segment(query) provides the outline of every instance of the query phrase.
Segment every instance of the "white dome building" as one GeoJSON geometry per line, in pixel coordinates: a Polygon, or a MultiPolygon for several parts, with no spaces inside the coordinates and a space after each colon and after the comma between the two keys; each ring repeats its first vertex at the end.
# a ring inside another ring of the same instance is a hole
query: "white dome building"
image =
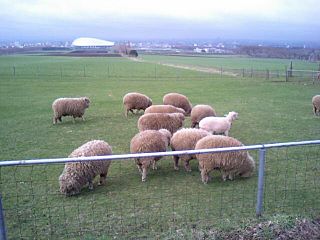
{"type": "Polygon", "coordinates": [[[72,42],[71,46],[76,49],[108,49],[114,46],[116,44],[113,42],[95,38],[94,38],[81,37],[76,39],[72,42]]]}

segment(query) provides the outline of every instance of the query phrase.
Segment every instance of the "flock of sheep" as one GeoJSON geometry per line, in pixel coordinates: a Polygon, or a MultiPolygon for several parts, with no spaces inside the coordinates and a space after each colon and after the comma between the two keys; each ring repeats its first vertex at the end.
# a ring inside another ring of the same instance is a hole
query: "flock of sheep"
{"type": "MultiPolygon", "coordinates": [[[[166,94],[163,98],[163,105],[152,105],[152,99],[142,93],[127,93],[123,98],[123,104],[125,108],[125,115],[127,118],[129,112],[144,110],[144,114],[139,119],[137,124],[139,131],[132,139],[130,143],[130,152],[135,153],[158,152],[165,152],[170,145],[172,151],[244,146],[241,142],[234,138],[228,136],[233,121],[238,118],[238,113],[230,112],[226,117],[217,117],[215,111],[211,106],[202,104],[193,107],[187,97],[178,93],[172,93],[166,94]],[[182,128],[186,116],[191,116],[191,128],[182,128]]],[[[253,159],[247,151],[233,151],[235,152],[211,153],[191,155],[179,155],[173,157],[175,170],[179,170],[179,160],[183,162],[186,171],[192,171],[188,162],[192,159],[197,159],[199,163],[199,169],[201,173],[201,177],[203,184],[209,181],[209,175],[211,171],[216,170],[220,171],[224,181],[228,179],[233,180],[236,176],[249,177],[253,174],[255,167],[255,163],[253,159]]],[[[67,196],[78,194],[87,184],[91,190],[93,187],[92,180],[100,174],[100,184],[104,184],[111,161],[91,161],[85,162],[66,163],[63,171],[59,178],[60,187],[60,191],[67,196]]],[[[79,98],[59,98],[53,102],[52,107],[54,113],[53,120],[54,125],[64,116],[72,116],[74,119],[78,117],[83,119],[85,109],[89,107],[90,101],[86,96],[79,98]]],[[[99,140],[94,140],[86,143],[73,151],[68,157],[83,157],[108,155],[112,154],[111,146],[106,142],[99,140]]],[[[146,181],[147,176],[147,172],[150,167],[157,169],[156,163],[162,157],[149,157],[147,158],[136,158],[135,161],[138,169],[142,176],[142,181],[146,181]]],[[[320,115],[320,94],[312,98],[314,115],[320,115]]]]}

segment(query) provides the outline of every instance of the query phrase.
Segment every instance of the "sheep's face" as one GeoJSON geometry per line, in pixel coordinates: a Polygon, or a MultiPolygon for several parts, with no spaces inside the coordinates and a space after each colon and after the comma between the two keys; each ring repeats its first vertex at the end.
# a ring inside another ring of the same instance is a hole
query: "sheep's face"
{"type": "Polygon", "coordinates": [[[152,104],[152,99],[150,98],[149,97],[147,107],[150,107],[152,104]]]}
{"type": "Polygon", "coordinates": [[[233,121],[237,119],[238,119],[238,113],[236,112],[229,112],[229,114],[227,115],[231,116],[231,120],[233,121]]]}
{"type": "Polygon", "coordinates": [[[88,108],[89,108],[90,103],[90,99],[86,97],[84,99],[85,107],[88,108]]]}
{"type": "Polygon", "coordinates": [[[81,190],[77,187],[77,183],[74,180],[65,178],[64,175],[61,175],[59,179],[60,183],[60,192],[66,195],[66,196],[70,196],[78,194],[80,191],[81,190]]]}
{"type": "Polygon", "coordinates": [[[243,170],[238,173],[239,177],[240,176],[245,178],[250,177],[252,176],[255,168],[255,163],[252,157],[248,154],[247,163],[245,164],[244,165],[241,170],[243,170]]]}

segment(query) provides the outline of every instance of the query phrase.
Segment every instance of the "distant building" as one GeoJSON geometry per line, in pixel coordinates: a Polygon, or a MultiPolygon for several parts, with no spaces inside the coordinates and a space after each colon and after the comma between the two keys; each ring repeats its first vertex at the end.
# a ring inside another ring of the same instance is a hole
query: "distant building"
{"type": "Polygon", "coordinates": [[[71,45],[74,49],[80,49],[84,50],[89,49],[102,49],[106,50],[111,48],[115,45],[114,42],[104,40],[95,38],[89,38],[81,37],[74,40],[71,45]]]}

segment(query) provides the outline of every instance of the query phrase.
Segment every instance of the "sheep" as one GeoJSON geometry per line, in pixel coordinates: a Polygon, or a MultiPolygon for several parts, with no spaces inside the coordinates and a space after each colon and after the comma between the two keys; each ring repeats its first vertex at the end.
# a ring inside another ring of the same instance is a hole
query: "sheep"
{"type": "Polygon", "coordinates": [[[83,121],[84,119],[83,115],[87,107],[89,109],[90,101],[88,97],[81,97],[79,98],[59,98],[55,100],[52,104],[52,109],[54,114],[53,119],[53,124],[56,124],[58,120],[62,123],[62,117],[65,116],[73,116],[73,121],[74,121],[76,117],[82,118],[83,121]]]}
{"type": "MultiPolygon", "coordinates": [[[[189,150],[194,150],[196,144],[200,139],[209,135],[210,135],[210,133],[206,131],[201,129],[189,128],[184,128],[179,130],[175,133],[173,135],[170,143],[172,151],[189,150]]],[[[184,167],[187,172],[191,172],[191,168],[189,164],[189,161],[196,158],[195,155],[175,155],[174,157],[173,155],[174,164],[174,168],[175,170],[179,170],[178,166],[179,158],[184,162],[184,167]]]]}
{"type": "MultiPolygon", "coordinates": [[[[228,178],[232,181],[236,175],[243,177],[251,177],[255,168],[255,163],[253,159],[247,151],[241,151],[224,152],[216,153],[196,154],[196,158],[198,159],[199,163],[199,168],[201,172],[201,176],[202,182],[206,184],[209,180],[209,174],[212,170],[219,169],[222,173],[222,178],[224,181],[228,178]]],[[[218,135],[211,135],[203,138],[198,141],[195,147],[196,150],[203,149],[217,148],[228,147],[233,147],[244,146],[241,142],[234,138],[226,136],[218,135]]]]}
{"type": "Polygon", "coordinates": [[[128,116],[128,112],[130,111],[134,114],[133,110],[136,109],[137,111],[135,112],[138,112],[140,110],[144,110],[150,106],[152,105],[152,99],[145,95],[140,93],[134,92],[130,92],[132,93],[127,93],[123,98],[123,104],[125,108],[125,114],[126,118],[128,116]]]}
{"type": "Polygon", "coordinates": [[[318,116],[320,113],[320,95],[317,95],[313,96],[312,100],[313,108],[314,115],[318,116]]]}
{"type": "Polygon", "coordinates": [[[203,118],[212,116],[214,117],[216,116],[216,112],[215,111],[212,107],[208,105],[201,104],[193,107],[191,111],[191,128],[192,128],[196,127],[203,118]]]}
{"type": "Polygon", "coordinates": [[[146,114],[149,113],[181,113],[185,115],[186,117],[186,113],[182,108],[178,108],[174,106],[170,105],[152,105],[146,109],[144,113],[146,114]]]}
{"type": "MultiPolygon", "coordinates": [[[[159,152],[165,152],[170,142],[171,134],[168,130],[164,129],[157,130],[148,130],[142,131],[136,134],[132,139],[130,143],[130,152],[133,153],[159,152]]],[[[135,161],[139,171],[142,176],[142,182],[146,182],[147,173],[147,169],[152,165],[152,169],[157,169],[156,162],[162,157],[149,157],[145,158],[136,158],[135,161]]]]}
{"type": "Polygon", "coordinates": [[[238,113],[232,111],[231,113],[230,111],[226,117],[206,117],[202,119],[199,123],[199,128],[207,131],[213,134],[223,134],[227,137],[232,124],[232,121],[236,120],[238,117],[238,113]]]}
{"type": "Polygon", "coordinates": [[[188,117],[190,115],[192,107],[192,105],[186,96],[183,95],[178,93],[169,93],[163,96],[163,104],[166,105],[172,105],[176,107],[184,109],[188,117]]]}
{"type": "MultiPolygon", "coordinates": [[[[99,161],[88,161],[78,162],[66,163],[63,171],[59,178],[60,190],[61,193],[67,196],[71,196],[80,193],[81,189],[88,184],[89,189],[92,190],[93,186],[92,180],[98,175],[100,175],[100,180],[99,185],[104,185],[106,181],[106,177],[111,163],[110,161],[97,160],[99,161]]],[[[112,155],[112,149],[110,145],[106,142],[101,140],[93,140],[84,144],[72,152],[68,157],[86,157],[93,156],[112,155]]]]}
{"type": "Polygon", "coordinates": [[[181,113],[150,113],[141,116],[138,121],[138,128],[140,132],[146,130],[158,130],[163,128],[169,130],[172,134],[182,127],[185,118],[183,114],[181,113]]]}

